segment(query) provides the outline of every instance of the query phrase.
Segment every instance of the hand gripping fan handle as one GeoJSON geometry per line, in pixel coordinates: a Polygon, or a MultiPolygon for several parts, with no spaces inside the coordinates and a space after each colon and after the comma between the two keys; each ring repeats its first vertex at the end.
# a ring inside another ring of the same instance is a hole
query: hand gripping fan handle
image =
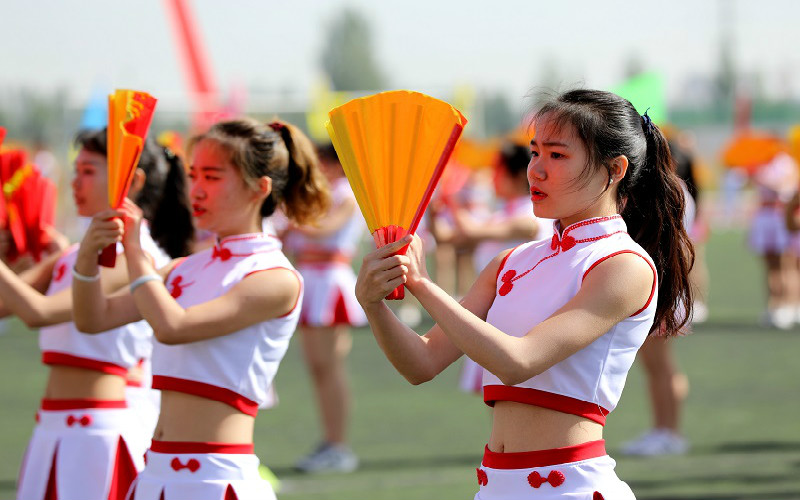
{"type": "Polygon", "coordinates": [[[116,253],[116,244],[111,244],[102,250],[98,257],[98,264],[101,266],[111,268],[115,267],[117,251],[116,253]]]}
{"type": "MultiPolygon", "coordinates": [[[[391,225],[379,228],[373,233],[373,237],[378,248],[390,243],[394,242],[406,235],[406,231],[402,227],[394,225],[391,225]]],[[[404,299],[404,286],[400,285],[388,295],[384,298],[387,300],[400,300],[404,299]]],[[[392,255],[404,255],[409,245],[406,245],[392,255]]]]}

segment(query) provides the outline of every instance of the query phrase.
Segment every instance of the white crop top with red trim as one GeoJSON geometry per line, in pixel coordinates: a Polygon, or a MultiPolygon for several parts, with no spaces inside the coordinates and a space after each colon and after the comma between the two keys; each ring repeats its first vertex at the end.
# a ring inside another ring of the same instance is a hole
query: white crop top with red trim
{"type": "Polygon", "coordinates": [[[619,323],[589,345],[527,381],[511,386],[505,385],[494,375],[485,370],[483,382],[485,402],[490,405],[497,401],[516,401],[583,416],[604,425],[606,415],[616,407],[622,392],[628,372],[654,321],[657,298],[656,271],[651,258],[628,234],[623,219],[616,215],[587,220],[571,225],[561,233],[557,229],[551,240],[530,242],[515,248],[502,264],[498,273],[496,296],[487,316],[488,322],[509,335],[523,337],[536,325],[549,317],[576,295],[586,275],[598,264],[608,258],[621,253],[631,253],[641,256],[653,269],[654,283],[651,295],[639,311],[619,323]]]}
{"type": "MultiPolygon", "coordinates": [[[[288,314],[256,324],[230,334],[205,340],[177,345],[165,345],[155,340],[153,356],[153,388],[183,392],[226,403],[252,416],[270,400],[270,388],[298,321],[302,299],[302,288],[297,304],[288,314]]],[[[213,300],[225,294],[235,285],[252,273],[277,268],[294,269],[282,252],[280,241],[274,237],[261,233],[225,237],[210,248],[189,256],[178,265],[166,279],[166,287],[181,306],[187,308],[213,300]]]]}
{"type": "MultiPolygon", "coordinates": [[[[303,253],[311,252],[338,253],[351,258],[356,254],[360,242],[367,229],[366,223],[359,210],[355,209],[350,217],[340,229],[331,235],[320,237],[310,237],[298,231],[292,231],[286,236],[285,246],[292,254],[301,257],[303,253]]],[[[349,199],[355,202],[355,196],[346,178],[342,177],[333,181],[331,186],[332,208],[341,205],[344,201],[349,199]]]]}
{"type": "MultiPolygon", "coordinates": [[[[152,330],[146,320],[132,323],[97,334],[88,334],[79,332],[72,321],[40,328],[39,345],[42,352],[42,360],[45,364],[74,366],[122,376],[126,376],[128,369],[138,364],[141,360],[150,358],[152,350],[152,330]]],[[[75,264],[79,248],[79,244],[74,244],[55,262],[47,295],[54,295],[72,287],[72,276],[71,271],[75,264]]],[[[143,223],[140,238],[141,246],[151,257],[157,266],[164,266],[170,259],[152,239],[147,226],[143,223]]],[[[118,253],[122,251],[121,244],[118,248],[118,253]]]]}

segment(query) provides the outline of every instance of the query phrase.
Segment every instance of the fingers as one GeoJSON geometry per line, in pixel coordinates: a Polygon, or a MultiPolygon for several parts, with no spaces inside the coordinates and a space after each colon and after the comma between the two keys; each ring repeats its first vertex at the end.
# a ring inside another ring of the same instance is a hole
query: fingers
{"type": "Polygon", "coordinates": [[[412,241],[412,235],[407,235],[402,238],[392,243],[385,245],[377,250],[377,254],[383,257],[391,255],[400,251],[412,241]]]}

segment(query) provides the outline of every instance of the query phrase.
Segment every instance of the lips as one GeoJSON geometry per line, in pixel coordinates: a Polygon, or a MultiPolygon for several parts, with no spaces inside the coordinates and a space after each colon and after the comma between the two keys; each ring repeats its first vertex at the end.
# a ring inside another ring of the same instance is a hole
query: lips
{"type": "Polygon", "coordinates": [[[531,196],[532,201],[537,202],[535,201],[540,201],[546,198],[548,195],[539,189],[535,186],[532,186],[530,190],[531,196]]]}
{"type": "Polygon", "coordinates": [[[206,211],[204,208],[198,205],[192,205],[194,218],[195,217],[199,217],[203,215],[206,211]]]}

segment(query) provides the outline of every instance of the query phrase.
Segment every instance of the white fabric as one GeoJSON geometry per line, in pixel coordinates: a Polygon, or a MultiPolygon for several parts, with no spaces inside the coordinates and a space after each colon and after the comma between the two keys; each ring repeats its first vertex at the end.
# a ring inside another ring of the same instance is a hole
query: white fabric
{"type": "MultiPolygon", "coordinates": [[[[356,207],[350,217],[340,229],[331,235],[320,237],[312,237],[297,231],[292,231],[287,235],[285,243],[286,249],[296,256],[301,257],[303,252],[312,251],[334,252],[343,254],[351,257],[356,254],[360,242],[367,230],[366,224],[360,211],[356,207]]],[[[346,199],[355,201],[355,197],[346,178],[338,178],[331,185],[332,208],[341,205],[346,199]]]]}
{"type": "Polygon", "coordinates": [[[780,208],[776,207],[761,207],[755,214],[752,219],[748,239],[749,246],[753,252],[759,255],[763,255],[767,253],[773,253],[780,254],[787,250],[790,244],[790,234],[786,226],[784,211],[780,208]]]}
{"type": "Polygon", "coordinates": [[[520,469],[494,469],[483,466],[479,468],[485,472],[487,481],[475,496],[475,500],[517,500],[521,499],[542,500],[593,500],[594,492],[599,492],[605,500],[635,500],[635,496],[628,485],[619,479],[614,471],[616,462],[606,454],[605,456],[569,463],[543,467],[520,469]],[[564,482],[554,487],[548,482],[541,484],[537,489],[529,483],[528,476],[537,471],[540,477],[545,478],[554,470],[563,473],[564,482]]]}
{"type": "MultiPolygon", "coordinates": [[[[85,334],[78,331],[73,322],[67,322],[40,328],[39,345],[42,352],[50,352],[66,354],[86,359],[110,363],[128,369],[134,366],[142,359],[149,359],[152,352],[152,330],[146,321],[139,321],[96,334],[85,334]]],[[[76,262],[79,245],[74,244],[55,263],[47,295],[54,295],[71,287],[72,283],[71,271],[76,262]]],[[[152,240],[147,226],[143,223],[140,240],[142,246],[157,264],[165,265],[169,258],[152,240]]]]}
{"type": "Polygon", "coordinates": [[[334,324],[336,304],[340,295],[343,300],[349,324],[355,326],[361,326],[367,324],[366,316],[355,295],[356,276],[351,266],[343,263],[306,264],[298,264],[298,270],[304,278],[305,288],[302,309],[302,322],[310,326],[330,326],[334,324]]]}
{"type": "MultiPolygon", "coordinates": [[[[253,325],[228,335],[180,345],[166,345],[154,340],[153,365],[153,377],[164,376],[207,384],[229,390],[264,407],[275,400],[270,387],[299,319],[300,307],[295,307],[289,314],[253,325]]],[[[294,269],[280,249],[280,241],[262,233],[225,237],[213,247],[189,256],[167,276],[166,285],[182,308],[186,308],[210,301],[225,294],[234,286],[251,273],[274,268],[294,269]]]]}
{"type": "MultiPolygon", "coordinates": [[[[652,265],[650,257],[627,233],[623,218],[617,216],[591,219],[574,224],[564,229],[559,241],[572,240],[574,246],[564,249],[554,241],[539,241],[522,245],[512,252],[499,272],[496,297],[487,315],[487,321],[508,335],[519,337],[526,335],[534,326],[548,318],[576,295],[580,288],[585,274],[594,264],[616,252],[629,251],[637,253],[652,265]],[[515,274],[510,291],[505,290],[504,277],[515,274]]],[[[644,341],[653,323],[657,299],[655,292],[647,307],[639,313],[622,321],[589,345],[541,373],[517,385],[518,388],[535,389],[598,405],[608,411],[615,409],[637,351],[644,341]]],[[[503,386],[502,382],[493,374],[485,372],[483,383],[485,392],[488,386],[503,386]]]]}
{"type": "Polygon", "coordinates": [[[120,437],[125,441],[136,468],[141,471],[144,466],[143,456],[149,441],[141,436],[140,429],[129,409],[79,409],[59,411],[39,410],[39,422],[34,429],[21,469],[17,494],[17,500],[41,500],[45,495],[54,455],[56,455],[56,488],[58,500],[107,500],[120,437]],[[70,415],[77,421],[86,416],[92,420],[87,427],[74,422],[72,426],[68,425],[70,415]]]}
{"type": "Polygon", "coordinates": [[[234,489],[238,500],[274,500],[276,497],[269,483],[261,478],[258,471],[259,459],[253,454],[170,454],[147,451],[147,465],[137,478],[131,489],[133,493],[131,500],[160,500],[163,490],[165,500],[224,500],[226,491],[229,485],[234,489]],[[194,472],[185,467],[175,470],[171,465],[176,458],[184,467],[193,459],[200,466],[194,472]]]}

